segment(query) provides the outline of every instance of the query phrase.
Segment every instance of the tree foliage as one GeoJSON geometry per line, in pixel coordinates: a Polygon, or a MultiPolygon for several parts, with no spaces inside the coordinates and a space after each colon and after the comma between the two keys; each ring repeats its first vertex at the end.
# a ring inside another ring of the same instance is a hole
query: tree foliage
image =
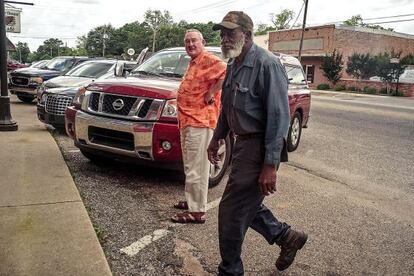
{"type": "Polygon", "coordinates": [[[367,23],[364,23],[362,18],[361,15],[355,15],[350,18],[344,21],[343,24],[343,25],[348,26],[359,26],[374,29],[386,30],[393,31],[393,29],[391,28],[385,28],[379,25],[375,25],[367,23]]]}
{"type": "Polygon", "coordinates": [[[348,56],[347,67],[346,72],[351,75],[358,79],[368,79],[376,74],[376,63],[374,57],[369,54],[370,53],[365,54],[361,54],[355,53],[354,54],[349,57],[348,56]]]}
{"type": "Polygon", "coordinates": [[[160,10],[152,10],[150,9],[145,12],[144,19],[144,23],[147,24],[152,31],[152,50],[154,53],[156,42],[157,34],[161,27],[171,25],[173,22],[172,18],[169,12],[165,10],[163,14],[160,10]]]}
{"type": "Polygon", "coordinates": [[[323,71],[324,76],[335,85],[339,80],[340,79],[342,74],[341,73],[343,66],[342,54],[337,52],[336,48],[331,55],[326,55],[326,56],[322,58],[322,61],[320,69],[324,70],[323,71]]]}
{"type": "Polygon", "coordinates": [[[275,30],[280,30],[289,28],[290,25],[289,24],[290,22],[293,18],[295,14],[292,10],[287,9],[283,9],[280,13],[276,14],[272,13],[270,15],[271,22],[273,23],[273,28],[274,26],[275,30]]]}
{"type": "Polygon", "coordinates": [[[391,63],[392,58],[400,59],[402,52],[396,52],[393,48],[389,53],[387,52],[382,53],[376,56],[375,57],[377,68],[376,75],[380,77],[383,82],[387,84],[387,92],[388,90],[388,84],[398,80],[400,76],[405,70],[405,65],[400,62],[396,63],[391,63]]]}
{"type": "Polygon", "coordinates": [[[12,58],[15,60],[17,60],[23,63],[25,63],[29,62],[30,48],[29,48],[27,43],[18,42],[16,46],[16,51],[12,54],[12,58]]]}
{"type": "Polygon", "coordinates": [[[147,10],[144,16],[144,22],[135,21],[116,28],[109,24],[99,26],[92,29],[86,34],[78,37],[75,48],[69,48],[64,46],[62,41],[55,38],[51,38],[45,41],[35,52],[31,53],[28,57],[29,62],[42,59],[49,59],[58,55],[82,55],[99,57],[103,56],[105,44],[105,57],[129,58],[126,54],[127,48],[133,48],[137,56],[143,48],[154,47],[153,51],[157,51],[164,48],[182,46],[186,29],[197,29],[203,34],[204,38],[209,46],[220,46],[220,41],[219,32],[212,31],[213,22],[203,23],[187,23],[186,21],[174,22],[168,11],[162,12],[158,10],[147,10]]]}

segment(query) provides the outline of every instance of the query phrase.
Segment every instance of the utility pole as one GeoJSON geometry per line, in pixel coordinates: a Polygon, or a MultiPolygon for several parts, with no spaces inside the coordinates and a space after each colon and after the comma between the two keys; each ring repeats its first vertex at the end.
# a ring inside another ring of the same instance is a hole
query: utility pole
{"type": "Polygon", "coordinates": [[[5,2],[17,4],[32,5],[34,3],[28,3],[9,1],[0,0],[0,131],[15,131],[18,129],[18,125],[12,118],[10,111],[10,96],[8,95],[7,74],[7,62],[6,39],[5,14],[5,2]]]}
{"type": "Polygon", "coordinates": [[[304,35],[306,23],[307,11],[308,4],[308,0],[304,0],[305,2],[305,7],[303,20],[301,36],[299,50],[298,57],[299,61],[301,61],[302,51],[304,35]]]}
{"type": "Polygon", "coordinates": [[[104,31],[102,39],[103,45],[102,52],[102,56],[105,57],[105,51],[106,45],[105,43],[107,38],[108,40],[108,36],[105,31],[104,31]]]}

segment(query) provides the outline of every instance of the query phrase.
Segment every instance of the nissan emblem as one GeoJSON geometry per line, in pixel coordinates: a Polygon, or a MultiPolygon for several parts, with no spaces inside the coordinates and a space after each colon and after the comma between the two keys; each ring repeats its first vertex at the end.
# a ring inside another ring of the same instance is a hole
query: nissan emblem
{"type": "Polygon", "coordinates": [[[124,101],[121,99],[117,99],[112,103],[112,107],[113,107],[115,111],[117,111],[121,110],[124,106],[124,101]]]}

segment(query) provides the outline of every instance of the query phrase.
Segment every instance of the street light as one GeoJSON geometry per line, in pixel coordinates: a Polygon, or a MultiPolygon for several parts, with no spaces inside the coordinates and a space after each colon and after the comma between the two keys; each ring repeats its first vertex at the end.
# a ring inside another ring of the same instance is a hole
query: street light
{"type": "Polygon", "coordinates": [[[17,123],[13,120],[10,111],[10,98],[8,94],[7,75],[7,62],[6,41],[6,37],[5,16],[5,2],[17,4],[29,5],[33,5],[33,3],[25,3],[21,2],[9,1],[0,0],[0,131],[17,131],[18,127],[17,123]]]}
{"type": "Polygon", "coordinates": [[[105,31],[103,34],[103,38],[102,39],[103,45],[102,56],[105,57],[105,49],[106,47],[105,40],[109,38],[108,33],[107,35],[105,31]]]}

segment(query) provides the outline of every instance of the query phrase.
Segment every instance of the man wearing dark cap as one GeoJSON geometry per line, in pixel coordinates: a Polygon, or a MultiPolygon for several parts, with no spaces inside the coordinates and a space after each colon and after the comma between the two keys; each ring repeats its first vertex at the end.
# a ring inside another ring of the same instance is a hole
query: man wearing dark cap
{"type": "Polygon", "coordinates": [[[284,69],[278,58],[271,53],[259,47],[253,43],[253,23],[250,17],[241,11],[231,11],[223,18],[222,22],[213,26],[213,30],[220,30],[222,54],[226,58],[230,58],[222,90],[222,107],[218,123],[208,149],[209,162],[216,163],[220,139],[224,139],[231,130],[236,136],[236,140],[233,150],[233,156],[231,173],[219,207],[219,239],[222,261],[219,266],[219,275],[244,275],[243,263],[240,256],[242,245],[246,231],[250,227],[257,231],[271,244],[275,243],[281,247],[280,255],[276,261],[277,270],[284,270],[291,265],[297,252],[307,242],[307,234],[291,229],[286,223],[279,222],[263,204],[264,197],[276,191],[276,173],[280,163],[287,161],[286,139],[289,126],[288,79],[284,69]]]}

